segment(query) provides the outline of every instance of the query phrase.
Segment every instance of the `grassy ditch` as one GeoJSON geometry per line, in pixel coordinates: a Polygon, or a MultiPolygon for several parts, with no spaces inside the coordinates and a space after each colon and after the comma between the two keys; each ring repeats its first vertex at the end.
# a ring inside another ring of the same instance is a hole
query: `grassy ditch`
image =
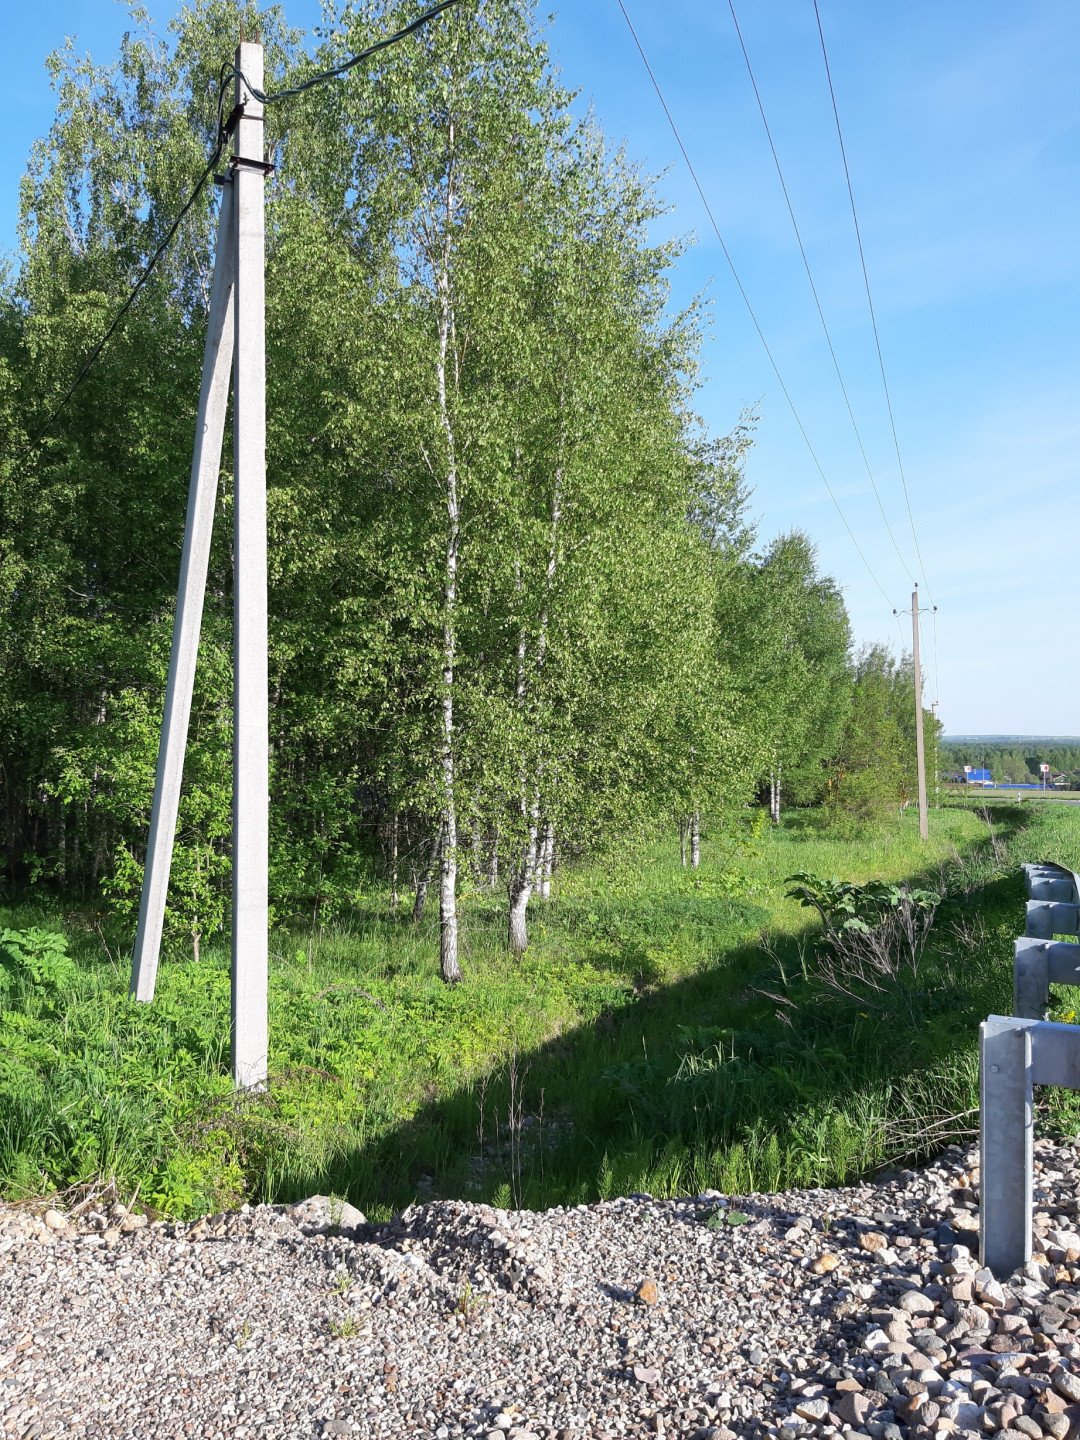
{"type": "MultiPolygon", "coordinates": [[[[858,840],[833,838],[811,813],[792,816],[779,831],[706,841],[701,871],[680,870],[673,846],[642,845],[611,864],[568,868],[559,875],[556,897],[537,912],[529,956],[517,965],[504,953],[502,899],[480,890],[466,898],[465,984],[448,990],[437,978],[435,929],[388,916],[387,897],[374,887],[345,923],[315,933],[274,932],[271,948],[271,1086],[264,1096],[235,1098],[228,1082],[228,947],[205,947],[200,963],[178,956],[163,962],[155,1004],[141,1008],[127,998],[127,936],[113,934],[100,917],[28,907],[0,913],[0,925],[23,935],[24,955],[0,970],[0,1192],[18,1199],[110,1177],[157,1211],[186,1216],[240,1201],[338,1192],[375,1216],[435,1194],[541,1207],[642,1190],[665,1195],[713,1187],[733,1192],[845,1181],[891,1161],[923,1154],[975,1127],[977,1021],[1009,1003],[1012,940],[1022,927],[1021,859],[1054,858],[1080,866],[1080,816],[1066,809],[1001,806],[933,812],[930,845],[920,846],[913,814],[858,840]],[[902,957],[838,981],[814,911],[785,895],[785,878],[796,872],[854,882],[905,882],[943,894],[914,966],[902,957]],[[74,965],[46,935],[63,932],[74,965]]],[[[1056,1096],[1046,1120],[1058,1130],[1076,1123],[1072,1097],[1056,1096]]]]}

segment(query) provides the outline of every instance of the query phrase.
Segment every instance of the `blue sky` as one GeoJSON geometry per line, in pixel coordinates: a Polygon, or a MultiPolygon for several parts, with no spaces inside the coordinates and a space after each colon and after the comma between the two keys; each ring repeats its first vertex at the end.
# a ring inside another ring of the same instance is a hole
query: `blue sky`
{"type": "MultiPolygon", "coordinates": [[[[1073,0],[923,0],[820,0],[915,526],[925,566],[923,604],[938,603],[936,656],[930,616],[924,627],[927,689],[950,733],[1080,733],[1080,667],[1067,658],[1080,595],[1080,266],[1080,6],[1073,0]]],[[[739,296],[615,0],[577,0],[556,11],[545,32],[564,81],[659,182],[670,209],[656,231],[692,241],[675,275],[675,303],[703,292],[712,312],[698,407],[711,429],[727,431],[748,404],[762,415],[748,473],[763,539],[797,525],[818,543],[822,566],[843,585],[856,636],[901,642],[891,608],[910,604],[910,581],[886,533],[829,358],[725,0],[625,0],[789,390],[848,522],[889,600],[870,578],[822,484],[739,296]]],[[[883,503],[907,566],[919,570],[889,427],[811,0],[736,0],[736,8],[849,393],[883,503]]],[[[17,9],[7,18],[8,93],[0,162],[0,248],[14,248],[18,182],[31,141],[48,128],[53,104],[43,57],[70,34],[99,61],[111,59],[127,22],[124,6],[105,0],[53,0],[17,9]]],[[[284,0],[288,20],[302,28],[318,22],[317,0],[284,0]]],[[[162,28],[178,7],[173,0],[148,0],[147,9],[162,28]]]]}

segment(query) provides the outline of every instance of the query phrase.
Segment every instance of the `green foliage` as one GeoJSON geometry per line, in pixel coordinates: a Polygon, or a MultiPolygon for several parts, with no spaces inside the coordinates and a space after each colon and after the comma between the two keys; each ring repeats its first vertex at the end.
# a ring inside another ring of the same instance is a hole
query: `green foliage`
{"type": "MultiPolygon", "coordinates": [[[[703,314],[670,312],[667,278],[679,248],[654,241],[660,206],[649,184],[589,121],[579,123],[519,0],[458,7],[366,68],[268,115],[267,303],[273,958],[270,983],[272,1083],[266,1095],[237,1102],[226,1080],[228,962],[223,944],[231,831],[231,454],[223,463],[158,994],[150,1008],[130,1001],[121,965],[135,926],[172,624],[186,463],[194,422],[213,219],[209,186],[117,335],[40,447],[26,448],[176,215],[215,133],[218,64],[232,54],[238,13],[230,0],[194,0],[159,40],[136,15],[115,65],[100,68],[68,47],[51,60],[58,105],[51,133],[34,147],[22,191],[21,258],[0,294],[0,468],[6,519],[0,563],[0,768],[11,892],[63,898],[65,914],[104,894],[110,912],[63,939],[15,916],[0,953],[0,1178],[19,1195],[112,1175],[166,1214],[321,1188],[385,1208],[429,1185],[518,1200],[840,1178],[876,1162],[902,1080],[941,1057],[949,1006],[991,987],[984,970],[939,946],[925,979],[889,989],[873,965],[922,966],[911,923],[930,913],[925,858],[900,812],[913,794],[909,673],[882,649],[850,659],[843,598],[798,532],[757,551],[741,471],[755,419],[745,415],[726,440],[705,434],[692,412],[703,314]],[[812,982],[804,912],[781,888],[792,869],[847,877],[818,907],[838,935],[885,946],[857,953],[859,998],[812,982]],[[400,892],[439,868],[442,933],[459,905],[471,989],[438,984],[430,933],[401,919],[400,892]],[[506,892],[530,898],[547,832],[564,867],[519,963],[505,956],[506,892]],[[799,811],[767,835],[747,807],[769,782],[801,806],[824,796],[832,830],[799,811]],[[876,1061],[884,993],[926,1022],[926,1039],[876,1061]],[[805,989],[806,1034],[795,1047],[769,990],[777,967],[805,989]],[[662,844],[664,828],[691,815],[705,838],[706,860],[684,874],[662,844]],[[785,938],[774,961],[759,945],[762,931],[785,938]]],[[[368,1],[328,9],[315,63],[353,51],[393,26],[398,5],[368,1]]],[[[271,90],[310,67],[311,58],[274,9],[259,17],[271,90]]],[[[937,848],[1005,845],[974,814],[937,815],[937,848]]],[[[969,866],[965,895],[995,883],[969,866]]]]}
{"type": "MultiPolygon", "coordinates": [[[[568,867],[520,965],[505,956],[499,904],[481,889],[463,902],[464,950],[473,983],[448,990],[436,977],[435,936],[387,918],[385,897],[376,897],[335,926],[274,936],[271,972],[271,1085],[263,1096],[237,1097],[228,1078],[228,954],[217,944],[162,967],[153,1005],[135,1005],[92,928],[70,932],[75,974],[61,989],[34,981],[5,1003],[0,1046],[0,1188],[21,1197],[110,1176],[160,1213],[188,1216],[248,1199],[288,1200],[312,1193],[341,1194],[378,1218],[419,1195],[444,1194],[535,1206],[643,1191],[663,1195],[840,1183],[906,1154],[923,1153],[964,1130],[978,1090],[973,1058],[978,1019],[1007,1003],[1011,953],[1023,899],[1014,861],[1029,853],[1072,855],[1076,817],[1024,816],[1026,832],[1015,810],[996,815],[995,838],[1012,856],[996,859],[985,821],[967,810],[935,812],[928,852],[909,817],[894,820],[868,850],[808,822],[767,831],[746,851],[703,860],[699,887],[689,883],[670,847],[643,842],[614,863],[568,867]],[[786,895],[793,873],[834,873],[857,891],[876,873],[886,913],[893,890],[917,891],[929,860],[946,863],[944,895],[911,993],[917,1024],[895,998],[876,1008],[821,984],[811,952],[813,909],[786,895]]],[[[40,918],[3,916],[10,929],[44,929],[40,918]]]]}
{"type": "Polygon", "coordinates": [[[726,1228],[737,1228],[749,1221],[751,1217],[745,1212],[728,1208],[720,1208],[710,1214],[705,1223],[707,1229],[718,1230],[726,1228]]]}
{"type": "MultiPolygon", "coordinates": [[[[842,597],[834,582],[818,573],[814,548],[806,535],[796,531],[778,538],[763,555],[730,568],[718,598],[718,625],[721,649],[732,676],[736,710],[750,746],[746,764],[755,789],[771,780],[789,800],[803,804],[819,800],[825,781],[824,764],[834,756],[850,705],[851,677],[848,656],[850,630],[842,597]]],[[[779,819],[779,803],[773,817],[779,819]]]]}
{"type": "Polygon", "coordinates": [[[468,1323],[485,1307],[488,1302],[486,1297],[477,1293],[467,1277],[463,1282],[454,1307],[454,1314],[460,1318],[463,1323],[468,1323]]]}
{"type": "MultiPolygon", "coordinates": [[[[625,834],[695,814],[713,845],[771,774],[795,802],[814,801],[848,706],[847,621],[840,593],[797,532],[756,553],[742,470],[756,418],[744,414],[727,437],[709,436],[692,413],[704,312],[671,313],[667,279],[680,247],[653,239],[661,207],[650,185],[590,121],[578,123],[524,3],[496,0],[455,11],[336,85],[270,113],[267,138],[278,166],[267,193],[268,508],[270,581],[271,889],[275,915],[298,925],[342,920],[378,877],[407,885],[442,864],[441,906],[491,877],[529,901],[545,832],[563,856],[610,853],[625,834]]],[[[13,882],[101,894],[130,934],[138,905],[172,624],[183,501],[176,460],[190,452],[214,221],[208,186],[137,303],[40,448],[4,478],[10,541],[0,559],[0,774],[10,824],[4,869],[13,882]]],[[[186,5],[162,40],[136,14],[114,65],[98,67],[68,47],[52,58],[58,105],[51,133],[35,146],[22,191],[20,264],[0,296],[0,419],[11,455],[44,419],[151,253],[201,165],[215,125],[216,70],[235,42],[236,7],[222,0],[186,5]]],[[[231,763],[231,457],[226,446],[166,920],[168,957],[201,952],[228,914],[231,763]]],[[[358,48],[396,20],[394,3],[329,7],[315,62],[358,48]]],[[[271,89],[311,64],[276,10],[259,19],[271,89]]]]}
{"type": "Polygon", "coordinates": [[[996,783],[1039,785],[1042,779],[1041,763],[1049,764],[1052,772],[1066,776],[1067,788],[1075,789],[1080,783],[1080,744],[1053,737],[1016,737],[1000,739],[952,741],[941,745],[941,765],[946,774],[962,772],[964,766],[989,769],[996,783]]]}
{"type": "Polygon", "coordinates": [[[803,986],[790,987],[782,965],[778,966],[782,985],[789,993],[788,1004],[800,1008],[820,1002],[822,991],[859,1005],[859,1017],[868,1021],[872,1015],[889,1016],[913,1026],[946,1006],[955,986],[949,970],[929,981],[921,969],[942,895],[925,887],[879,881],[858,885],[801,873],[788,877],[786,895],[817,912],[823,927],[810,962],[804,953],[799,957],[803,986]]]}
{"type": "Polygon", "coordinates": [[[5,988],[23,989],[30,986],[37,986],[45,990],[61,990],[70,985],[75,977],[75,965],[68,953],[67,940],[63,934],[33,927],[22,930],[6,929],[0,930],[0,972],[5,988]]]}
{"type": "MultiPolygon", "coordinates": [[[[853,837],[868,826],[879,824],[891,809],[904,809],[917,798],[916,745],[912,671],[908,656],[898,662],[883,645],[866,646],[854,660],[848,717],[830,766],[823,798],[841,832],[853,837]]],[[[928,772],[932,777],[936,767],[934,755],[941,726],[933,713],[923,710],[928,772]]]]}
{"type": "Polygon", "coordinates": [[[868,934],[889,914],[904,911],[933,915],[942,898],[937,892],[923,888],[881,881],[859,884],[817,877],[805,872],[799,872],[787,877],[787,896],[815,910],[823,922],[826,932],[851,931],[868,934]]]}

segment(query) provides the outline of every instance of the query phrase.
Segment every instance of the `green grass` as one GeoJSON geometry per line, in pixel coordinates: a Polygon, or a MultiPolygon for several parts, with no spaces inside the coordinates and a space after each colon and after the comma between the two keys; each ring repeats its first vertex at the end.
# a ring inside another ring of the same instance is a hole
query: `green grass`
{"type": "MultiPolygon", "coordinates": [[[[890,1161],[926,1152],[973,1127],[977,1092],[975,1045],[978,1020],[1009,1005],[1012,939],[1022,930],[1021,859],[1048,858],[1080,864],[1080,816],[1065,808],[994,806],[986,813],[959,806],[931,813],[931,843],[921,846],[913,813],[858,840],[830,836],[811,812],[793,814],[777,832],[707,835],[701,871],[682,871],[674,844],[643,843],[611,861],[561,871],[554,900],[536,909],[527,959],[516,965],[503,950],[504,900],[481,889],[464,897],[464,985],[448,989],[438,980],[436,927],[388,916],[385,895],[375,887],[345,922],[319,933],[271,935],[271,1085],[265,1096],[234,1097],[228,1078],[228,947],[205,946],[201,963],[176,955],[163,961],[155,1003],[139,1007],[128,998],[127,937],[83,914],[30,905],[0,913],[0,927],[64,929],[77,964],[75,975],[0,988],[0,1191],[19,1198],[111,1177],[160,1212],[187,1216],[247,1199],[289,1199],[317,1191],[342,1195],[376,1217],[427,1195],[457,1195],[505,1204],[551,1205],[637,1191],[671,1195],[710,1187],[733,1192],[845,1181],[890,1161]],[[816,978],[813,914],[784,896],[783,880],[797,870],[856,881],[917,879],[948,890],[917,985],[855,999],[834,994],[816,978]]],[[[1075,1123],[1073,1101],[1062,1093],[1048,1112],[1052,1125],[1075,1123]]]]}

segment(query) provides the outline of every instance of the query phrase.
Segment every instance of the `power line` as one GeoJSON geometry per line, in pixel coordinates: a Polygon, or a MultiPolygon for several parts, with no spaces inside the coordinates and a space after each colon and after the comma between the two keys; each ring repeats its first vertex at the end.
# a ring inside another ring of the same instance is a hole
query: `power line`
{"type": "MultiPolygon", "coordinates": [[[[264,104],[271,104],[297,95],[344,74],[376,53],[398,43],[425,25],[444,11],[459,2],[459,0],[442,0],[397,32],[374,43],[338,66],[318,73],[299,84],[271,94],[248,85],[248,89],[254,98],[264,104]]],[[[247,80],[240,71],[233,68],[230,73],[240,76],[247,86],[247,80]]]]}
{"type": "Polygon", "coordinates": [[[850,420],[873,492],[890,540],[902,568],[914,583],[915,578],[898,545],[874,477],[862,436],[857,423],[808,258],[752,65],[732,0],[727,1],[753,90],[800,253],[832,362],[850,420]]]}
{"type": "Polygon", "coordinates": [[[718,225],[660,86],[623,1],[617,0],[618,4],[652,84],[740,295],[767,356],[778,383],[819,475],[853,545],[885,602],[891,608],[891,602],[856,538],[829,482],[778,366],[718,225]]]}
{"type": "Polygon", "coordinates": [[[241,71],[232,65],[223,65],[219,73],[219,89],[217,103],[217,135],[211,156],[195,185],[167,232],[102,337],[92,350],[62,398],[52,411],[44,424],[28,442],[31,447],[38,445],[66,406],[118,328],[169,246],[183,220],[192,207],[219,161],[231,128],[231,120],[224,119],[224,100],[230,79],[239,77],[255,99],[263,103],[270,103],[291,97],[347,72],[374,54],[402,41],[459,0],[442,0],[439,4],[426,11],[409,24],[369,46],[337,67],[317,74],[300,84],[270,95],[249,86],[241,71]]]}
{"type": "Polygon", "coordinates": [[[894,609],[893,612],[897,627],[900,640],[900,652],[902,657],[906,646],[908,642],[904,634],[902,625],[900,620],[899,611],[894,609]]]}
{"type": "Polygon", "coordinates": [[[928,598],[933,601],[915,526],[905,473],[901,456],[893,408],[886,375],[878,327],[873,303],[864,250],[842,130],[820,14],[818,0],[813,0],[815,14],[844,171],[878,360],[897,461],[912,535],[921,572],[926,586],[928,598]]]}
{"type": "Polygon", "coordinates": [[[119,326],[166,250],[184,218],[191,208],[217,164],[226,138],[220,132],[212,155],[195,186],[134,286],[102,337],[91,352],[60,401],[55,407],[44,424],[29,442],[33,446],[38,445],[65,407],[119,326]]]}

